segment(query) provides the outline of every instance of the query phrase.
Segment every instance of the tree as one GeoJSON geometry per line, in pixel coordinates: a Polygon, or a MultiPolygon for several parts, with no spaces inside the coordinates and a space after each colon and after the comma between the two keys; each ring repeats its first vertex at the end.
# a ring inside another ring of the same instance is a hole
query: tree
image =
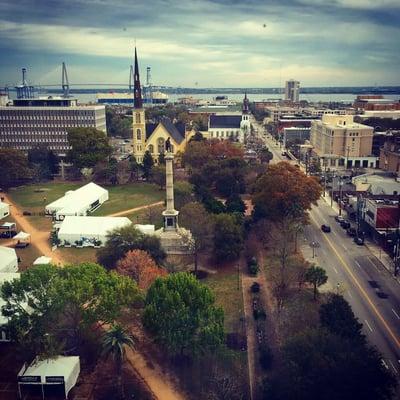
{"type": "Polygon", "coordinates": [[[227,200],[225,204],[226,208],[227,213],[235,213],[244,214],[246,210],[246,205],[238,194],[232,194],[227,200]]]}
{"type": "Polygon", "coordinates": [[[146,180],[150,178],[153,166],[154,166],[154,161],[152,156],[150,152],[148,151],[147,150],[144,154],[142,166],[143,170],[143,176],[144,176],[146,180]]]}
{"type": "Polygon", "coordinates": [[[267,218],[271,220],[279,220],[285,217],[298,218],[304,217],[306,211],[310,209],[312,205],[316,203],[321,194],[321,187],[314,177],[308,177],[298,168],[286,162],[281,162],[268,166],[267,172],[260,176],[255,183],[253,198],[254,210],[253,215],[256,220],[263,218],[267,218]]]}
{"type": "Polygon", "coordinates": [[[98,162],[107,160],[112,153],[112,148],[106,135],[103,131],[91,127],[89,128],[73,128],[68,131],[68,140],[69,144],[72,148],[67,155],[76,168],[81,169],[86,167],[91,168],[95,166],[98,162]]]}
{"type": "Polygon", "coordinates": [[[198,256],[200,252],[208,248],[212,242],[213,230],[213,222],[211,217],[202,204],[193,202],[192,203],[188,203],[180,210],[180,221],[183,226],[191,231],[194,239],[193,249],[194,257],[194,266],[195,273],[197,276],[198,266],[198,256]]]}
{"type": "Polygon", "coordinates": [[[177,210],[181,210],[185,204],[192,202],[194,198],[193,193],[193,185],[186,181],[178,181],[174,183],[174,196],[175,206],[177,210]]]}
{"type": "Polygon", "coordinates": [[[125,348],[127,347],[134,348],[134,340],[131,334],[126,331],[121,325],[116,324],[111,327],[108,331],[104,333],[102,340],[103,351],[103,355],[107,358],[112,357],[115,363],[117,372],[118,386],[120,394],[120,399],[124,399],[125,397],[123,386],[122,375],[122,367],[125,361],[126,357],[126,353],[125,348]]]}
{"type": "Polygon", "coordinates": [[[314,299],[315,301],[318,293],[318,287],[319,287],[327,282],[328,278],[326,272],[323,268],[316,266],[313,266],[309,267],[305,274],[305,277],[306,281],[312,284],[314,289],[314,299]]]}
{"type": "Polygon", "coordinates": [[[32,174],[32,170],[30,168],[28,163],[28,159],[24,153],[19,150],[5,148],[0,150],[0,163],[1,167],[0,182],[0,188],[6,190],[10,188],[24,183],[31,178],[32,174]]]}
{"type": "Polygon", "coordinates": [[[396,385],[396,381],[381,363],[381,355],[373,348],[358,344],[333,334],[323,329],[312,329],[297,335],[291,339],[284,345],[282,353],[283,365],[271,387],[271,392],[265,394],[265,400],[304,400],[315,399],[334,400],[338,399],[345,400],[362,399],[371,400],[380,399],[387,400],[391,399],[396,385]]]}
{"type": "Polygon", "coordinates": [[[158,159],[158,163],[161,165],[165,165],[165,156],[164,152],[163,152],[159,154],[158,159]]]}
{"type": "Polygon", "coordinates": [[[244,240],[242,227],[237,223],[237,219],[232,215],[228,214],[219,214],[215,216],[214,247],[213,253],[218,261],[231,261],[236,259],[239,257],[244,245],[244,240]]]}
{"type": "Polygon", "coordinates": [[[163,276],[167,274],[166,270],[157,266],[157,265],[147,252],[140,250],[131,250],[126,253],[124,257],[117,262],[117,272],[122,275],[128,276],[136,281],[140,289],[147,290],[157,277],[163,276]]]}
{"type": "Polygon", "coordinates": [[[362,325],[355,316],[349,304],[341,295],[335,294],[331,294],[327,302],[327,303],[321,305],[319,311],[321,325],[333,333],[339,336],[357,341],[365,341],[365,337],[362,333],[362,325]]]}
{"type": "Polygon", "coordinates": [[[164,260],[166,255],[161,246],[159,238],[155,236],[145,235],[132,225],[118,228],[108,233],[105,246],[98,250],[97,257],[99,263],[109,269],[115,268],[117,261],[121,259],[128,251],[137,249],[147,251],[157,264],[160,264],[164,260]]]}
{"type": "Polygon", "coordinates": [[[68,265],[61,268],[51,265],[42,265],[33,267],[22,273],[19,280],[3,283],[2,288],[2,296],[6,303],[3,309],[3,314],[9,318],[9,326],[12,338],[20,345],[26,360],[30,360],[36,355],[45,357],[59,354],[61,348],[65,347],[66,351],[79,352],[84,342],[84,333],[90,331],[95,327],[99,328],[104,324],[113,324],[121,315],[123,310],[139,298],[139,292],[135,282],[114,272],[109,273],[103,267],[88,262],[76,265],[68,265]]]}
{"type": "Polygon", "coordinates": [[[157,165],[152,167],[151,172],[151,181],[158,185],[161,189],[165,188],[166,180],[166,169],[165,165],[157,165]]]}
{"type": "MultiPolygon", "coordinates": [[[[200,131],[196,131],[194,135],[190,138],[189,142],[191,141],[195,141],[200,142],[204,140],[205,140],[205,139],[200,131]]],[[[207,128],[208,127],[204,128],[207,129],[207,128]]]]}
{"type": "Polygon", "coordinates": [[[270,152],[268,148],[265,147],[260,151],[259,156],[261,162],[264,163],[268,164],[273,158],[273,156],[272,152],[270,152]]]}
{"type": "Polygon", "coordinates": [[[223,310],[215,305],[215,298],[210,289],[201,283],[191,274],[181,272],[158,278],[149,289],[147,293],[143,318],[144,327],[154,336],[156,341],[161,345],[172,355],[190,355],[212,351],[221,346],[224,340],[224,328],[223,324],[224,318],[223,310]]]}
{"type": "Polygon", "coordinates": [[[28,160],[30,165],[35,171],[35,175],[38,181],[45,179],[52,179],[54,175],[58,173],[59,169],[59,160],[53,151],[49,149],[47,145],[38,145],[28,151],[28,160]]]}
{"type": "Polygon", "coordinates": [[[113,137],[120,136],[118,137],[128,138],[132,136],[132,119],[118,113],[111,107],[106,106],[106,122],[108,134],[113,137]]]}

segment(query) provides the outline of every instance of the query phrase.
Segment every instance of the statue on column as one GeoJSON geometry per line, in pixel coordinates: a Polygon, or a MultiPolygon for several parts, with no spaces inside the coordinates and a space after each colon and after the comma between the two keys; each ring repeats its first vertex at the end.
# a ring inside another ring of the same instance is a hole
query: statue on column
{"type": "Polygon", "coordinates": [[[170,138],[168,138],[165,143],[165,148],[167,153],[171,153],[172,152],[172,148],[170,138]]]}

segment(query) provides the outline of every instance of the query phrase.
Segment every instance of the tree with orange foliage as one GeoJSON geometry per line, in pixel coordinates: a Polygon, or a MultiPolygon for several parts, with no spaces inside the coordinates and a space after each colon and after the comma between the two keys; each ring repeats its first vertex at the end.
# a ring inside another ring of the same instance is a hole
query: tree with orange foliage
{"type": "Polygon", "coordinates": [[[132,279],[136,281],[140,289],[146,290],[154,281],[158,277],[167,275],[166,270],[157,266],[155,262],[148,253],[142,250],[132,250],[127,252],[123,258],[117,262],[117,272],[122,275],[131,277],[132,279]]]}
{"type": "Polygon", "coordinates": [[[192,141],[188,143],[183,158],[184,164],[191,169],[198,169],[202,167],[206,164],[217,159],[240,158],[242,159],[244,155],[244,151],[242,145],[226,140],[210,139],[212,140],[196,141],[192,141]]]}
{"type": "Polygon", "coordinates": [[[298,168],[286,162],[280,162],[276,164],[269,165],[267,171],[258,178],[254,186],[254,192],[252,201],[255,206],[253,214],[256,220],[266,218],[272,221],[278,221],[284,218],[297,219],[302,218],[306,216],[306,211],[310,210],[312,205],[315,204],[321,195],[322,188],[315,178],[307,176],[298,168]]]}

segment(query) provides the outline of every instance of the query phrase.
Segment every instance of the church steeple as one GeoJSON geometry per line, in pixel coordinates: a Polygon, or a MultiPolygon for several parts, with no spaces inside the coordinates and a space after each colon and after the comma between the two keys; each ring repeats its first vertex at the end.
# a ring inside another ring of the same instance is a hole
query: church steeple
{"type": "Polygon", "coordinates": [[[136,109],[140,109],[143,107],[141,91],[141,86],[140,82],[139,71],[137,54],[136,45],[135,47],[135,51],[134,70],[134,108],[136,109]]]}
{"type": "Polygon", "coordinates": [[[245,95],[243,102],[242,110],[242,114],[248,114],[249,112],[249,101],[247,97],[247,92],[246,90],[245,95]]]}

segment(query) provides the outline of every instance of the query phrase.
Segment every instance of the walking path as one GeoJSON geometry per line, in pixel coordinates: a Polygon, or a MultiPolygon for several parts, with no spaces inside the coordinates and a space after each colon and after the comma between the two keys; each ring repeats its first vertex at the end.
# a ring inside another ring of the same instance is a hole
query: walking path
{"type": "Polygon", "coordinates": [[[115,213],[108,215],[110,217],[124,216],[147,208],[165,204],[164,203],[164,201],[160,201],[154,203],[138,207],[125,210],[115,213]]]}
{"type": "Polygon", "coordinates": [[[30,234],[31,236],[31,245],[37,249],[41,255],[52,258],[52,263],[61,265],[64,264],[64,260],[57,250],[56,251],[52,251],[49,241],[49,232],[36,229],[22,213],[21,211],[15,204],[8,195],[5,194],[1,195],[5,198],[5,202],[10,205],[10,213],[12,217],[15,221],[20,229],[30,234]]]}
{"type": "Polygon", "coordinates": [[[126,348],[127,361],[131,366],[142,378],[146,383],[155,397],[159,400],[184,400],[187,398],[184,396],[175,389],[174,385],[160,369],[159,366],[152,364],[150,368],[145,357],[137,351],[133,351],[132,349],[126,348]]]}

